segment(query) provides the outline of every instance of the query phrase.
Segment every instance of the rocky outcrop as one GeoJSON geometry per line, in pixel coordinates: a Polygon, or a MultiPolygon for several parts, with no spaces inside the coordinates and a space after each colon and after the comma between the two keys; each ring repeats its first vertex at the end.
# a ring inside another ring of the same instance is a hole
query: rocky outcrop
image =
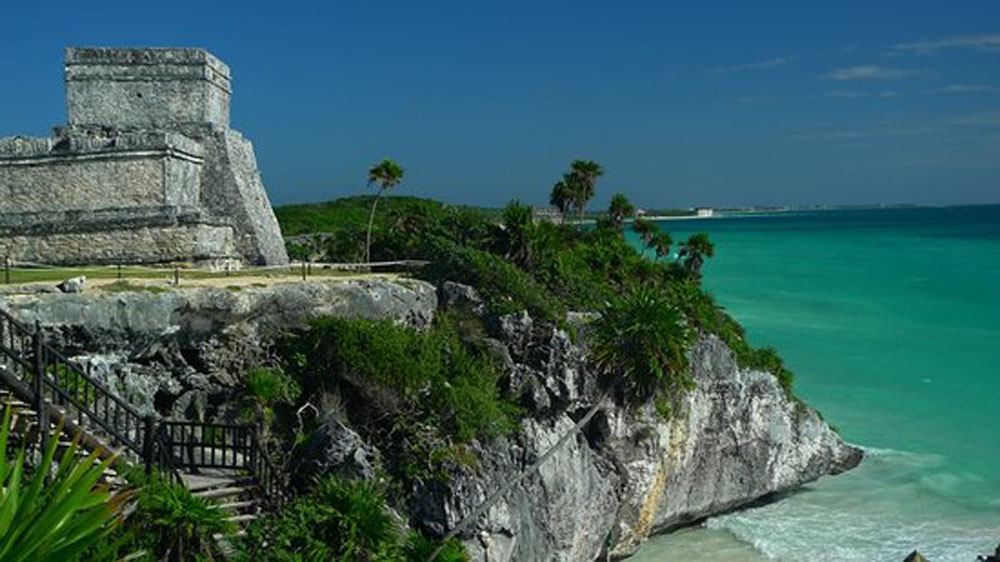
{"type": "Polygon", "coordinates": [[[665,422],[652,404],[624,408],[599,390],[596,376],[588,370],[585,348],[572,342],[565,331],[551,330],[542,336],[526,315],[514,315],[500,320],[512,384],[521,390],[523,403],[532,413],[516,436],[477,449],[482,465],[457,474],[449,485],[431,484],[416,491],[412,512],[420,525],[441,533],[453,528],[505,483],[517,477],[562,438],[592,406],[600,409],[584,430],[563,445],[522,484],[514,488],[460,535],[474,560],[491,561],[538,560],[590,561],[604,554],[616,559],[633,553],[645,538],[794,488],[819,477],[849,469],[860,461],[862,452],[845,444],[808,405],[787,397],[775,378],[768,373],[740,368],[725,343],[713,336],[702,337],[691,351],[692,372],[698,386],[676,404],[671,419],[665,422]]]}
{"type": "Polygon", "coordinates": [[[328,315],[374,319],[389,319],[419,327],[431,322],[438,304],[434,286],[415,280],[372,279],[352,281],[322,281],[277,284],[265,287],[175,289],[167,292],[142,290],[108,293],[98,290],[69,294],[49,293],[0,296],[0,305],[26,323],[40,322],[50,341],[71,354],[109,387],[145,411],[156,410],[175,418],[201,419],[226,417],[238,375],[253,367],[274,362],[273,347],[277,336],[291,329],[304,327],[311,318],[328,315]]]}
{"type": "MultiPolygon", "coordinates": [[[[713,335],[702,335],[689,353],[696,389],[675,401],[667,421],[652,403],[624,406],[587,363],[586,328],[593,315],[572,313],[567,320],[578,340],[567,331],[537,324],[525,313],[487,319],[492,337],[483,342],[503,367],[507,391],[517,397],[525,413],[519,432],[491,442],[470,444],[478,462],[456,468],[449,481],[434,479],[413,486],[408,505],[394,505],[415,526],[441,536],[470,516],[472,523],[459,534],[474,561],[554,560],[587,562],[602,557],[621,558],[633,553],[647,537],[790,490],[812,480],[853,467],[862,454],[842,441],[811,408],[787,396],[772,374],[741,368],[726,345],[713,335]],[[535,464],[569,434],[551,456],[477,518],[476,513],[484,502],[535,464]],[[594,410],[592,419],[577,433],[574,427],[594,410]]],[[[407,280],[296,283],[265,288],[177,290],[165,293],[45,294],[10,298],[6,306],[25,321],[40,321],[51,336],[80,353],[96,374],[132,399],[179,417],[225,416],[234,373],[266,361],[275,335],[320,314],[390,319],[422,327],[432,320],[439,302],[483,315],[480,297],[471,288],[447,283],[438,290],[425,283],[407,280]]],[[[329,412],[322,412],[321,425],[296,459],[303,478],[330,473],[368,479],[379,472],[381,453],[329,412]]]]}

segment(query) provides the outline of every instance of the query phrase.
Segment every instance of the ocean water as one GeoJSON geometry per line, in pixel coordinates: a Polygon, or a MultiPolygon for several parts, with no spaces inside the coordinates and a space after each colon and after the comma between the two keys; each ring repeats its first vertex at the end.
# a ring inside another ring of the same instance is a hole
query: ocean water
{"type": "Polygon", "coordinates": [[[868,459],[854,471],[821,480],[776,503],[710,519],[703,526],[651,539],[634,559],[638,562],[674,560],[791,560],[900,561],[916,547],[933,562],[975,560],[977,554],[991,553],[1000,541],[1000,206],[823,211],[658,223],[678,241],[695,231],[709,232],[718,250],[705,269],[705,284],[723,306],[746,327],[752,344],[775,346],[796,374],[796,393],[819,410],[851,442],[867,449],[868,459]]]}

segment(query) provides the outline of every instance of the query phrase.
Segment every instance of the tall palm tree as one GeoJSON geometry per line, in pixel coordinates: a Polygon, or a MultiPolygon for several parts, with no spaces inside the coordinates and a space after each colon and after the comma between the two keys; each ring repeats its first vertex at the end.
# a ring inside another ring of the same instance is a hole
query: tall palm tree
{"type": "Polygon", "coordinates": [[[558,182],[554,185],[550,194],[549,203],[559,211],[563,222],[572,205],[572,190],[565,179],[558,182]]]}
{"type": "Polygon", "coordinates": [[[378,192],[372,203],[370,215],[368,223],[365,254],[365,262],[370,263],[371,236],[376,207],[380,199],[384,192],[399,184],[403,178],[404,172],[403,168],[395,162],[389,159],[383,159],[382,161],[374,165],[369,169],[368,176],[368,185],[376,184],[378,188],[378,192]]]}
{"type": "Polygon", "coordinates": [[[671,245],[673,241],[669,233],[662,231],[653,236],[650,242],[651,245],[655,251],[657,259],[661,259],[665,256],[669,255],[671,245]]]}
{"type": "Polygon", "coordinates": [[[622,193],[616,193],[612,198],[609,207],[609,215],[612,226],[619,232],[623,230],[624,220],[635,212],[635,207],[631,204],[626,196],[622,193]]]}
{"type": "Polygon", "coordinates": [[[699,279],[701,268],[704,263],[705,259],[714,256],[715,246],[710,240],[707,233],[702,232],[690,236],[686,242],[682,242],[680,246],[679,255],[682,261],[682,265],[684,269],[692,279],[699,279]]]}
{"type": "Polygon", "coordinates": [[[596,191],[597,179],[604,174],[603,168],[597,162],[590,160],[576,160],[571,163],[571,170],[567,177],[572,178],[570,184],[573,203],[579,213],[579,217],[581,225],[584,217],[584,209],[586,205],[593,197],[596,191]]]}
{"type": "Polygon", "coordinates": [[[648,248],[657,232],[657,229],[653,223],[647,220],[639,218],[636,218],[632,224],[632,230],[638,234],[643,241],[645,248],[648,248]]]}

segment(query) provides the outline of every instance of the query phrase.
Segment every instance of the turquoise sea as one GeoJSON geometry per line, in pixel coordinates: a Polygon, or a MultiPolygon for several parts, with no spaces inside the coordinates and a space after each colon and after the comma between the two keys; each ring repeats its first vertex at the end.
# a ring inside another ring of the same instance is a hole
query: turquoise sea
{"type": "Polygon", "coordinates": [[[705,283],[721,304],[746,327],[753,344],[775,346],[796,374],[796,392],[838,428],[847,441],[866,448],[869,457],[859,468],[840,476],[824,478],[779,502],[710,519],[702,526],[650,540],[634,559],[638,562],[673,560],[791,560],[900,561],[916,547],[933,562],[975,560],[977,554],[991,553],[1000,541],[1000,206],[783,212],[774,215],[659,222],[677,241],[696,231],[710,232],[718,253],[706,266],[705,283]]]}

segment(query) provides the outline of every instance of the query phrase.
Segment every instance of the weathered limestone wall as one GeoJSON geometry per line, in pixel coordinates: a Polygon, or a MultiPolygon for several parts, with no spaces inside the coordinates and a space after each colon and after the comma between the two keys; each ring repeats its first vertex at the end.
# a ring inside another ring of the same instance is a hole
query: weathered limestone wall
{"type": "Polygon", "coordinates": [[[67,107],[70,126],[159,129],[190,123],[208,123],[228,128],[231,90],[231,75],[229,67],[202,49],[173,49],[69,48],[66,52],[67,107]]]}
{"type": "Polygon", "coordinates": [[[126,134],[104,139],[68,139],[64,146],[45,139],[14,139],[0,142],[0,212],[6,216],[8,227],[14,226],[12,219],[19,214],[70,211],[86,211],[156,206],[198,206],[201,196],[200,170],[203,163],[203,151],[200,145],[176,133],[126,134]]]}
{"type": "Polygon", "coordinates": [[[103,228],[90,232],[41,232],[28,235],[4,235],[0,229],[0,255],[10,256],[19,261],[73,265],[138,263],[192,262],[214,266],[221,266],[233,257],[235,250],[232,227],[216,226],[205,224],[185,224],[178,221],[170,225],[112,229],[103,228]]]}
{"type": "Polygon", "coordinates": [[[238,252],[252,261],[262,263],[287,263],[288,259],[280,229],[261,179],[252,144],[236,130],[215,130],[203,139],[209,155],[205,165],[204,175],[206,183],[211,187],[203,192],[202,203],[209,212],[219,216],[228,215],[240,236],[237,242],[238,252]]]}

